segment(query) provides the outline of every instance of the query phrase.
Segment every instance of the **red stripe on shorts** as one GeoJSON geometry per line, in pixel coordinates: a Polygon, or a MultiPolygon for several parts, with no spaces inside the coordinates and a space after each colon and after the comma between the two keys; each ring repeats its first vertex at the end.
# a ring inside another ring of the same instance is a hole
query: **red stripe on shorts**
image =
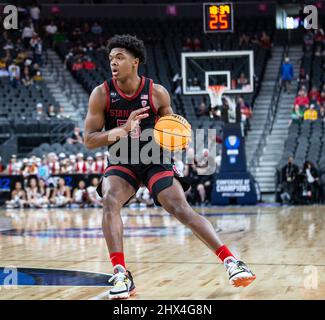
{"type": "Polygon", "coordinates": [[[139,185],[139,181],[135,174],[129,169],[125,167],[121,166],[111,166],[107,168],[105,172],[106,174],[108,171],[115,170],[120,171],[125,173],[132,177],[139,185]]]}
{"type": "Polygon", "coordinates": [[[174,176],[174,173],[171,171],[163,171],[155,174],[149,179],[148,184],[148,188],[150,193],[152,192],[152,188],[155,183],[159,180],[166,177],[170,177],[174,176]]]}

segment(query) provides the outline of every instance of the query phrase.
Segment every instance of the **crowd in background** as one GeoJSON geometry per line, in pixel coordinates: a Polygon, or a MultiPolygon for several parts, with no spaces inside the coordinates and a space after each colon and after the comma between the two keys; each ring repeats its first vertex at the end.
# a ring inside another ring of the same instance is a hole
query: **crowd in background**
{"type": "MultiPolygon", "coordinates": [[[[281,67],[281,75],[283,88],[285,92],[290,93],[291,89],[291,83],[295,76],[297,77],[298,87],[298,92],[293,103],[293,108],[291,112],[291,119],[290,123],[300,123],[305,120],[315,121],[318,120],[325,121],[325,84],[320,86],[314,84],[309,88],[310,76],[306,71],[305,68],[301,67],[298,75],[294,75],[292,62],[290,61],[289,57],[286,57],[284,62],[281,67]]],[[[316,57],[325,57],[325,37],[323,29],[314,30],[305,30],[303,41],[304,45],[303,46],[305,54],[312,55],[316,57]]]]}
{"type": "Polygon", "coordinates": [[[317,169],[312,162],[306,160],[301,169],[294,162],[294,158],[290,156],[286,165],[282,168],[281,173],[281,178],[280,185],[281,191],[280,196],[283,203],[294,204],[313,204],[318,203],[322,197],[322,190],[320,186],[320,178],[319,173],[317,169]]]}
{"type": "MultiPolygon", "coordinates": [[[[11,199],[5,203],[8,208],[28,207],[32,208],[65,207],[97,207],[102,206],[102,199],[97,195],[96,190],[100,178],[103,174],[107,164],[109,153],[105,153],[97,152],[94,159],[92,156],[85,157],[82,153],[66,155],[63,152],[58,155],[52,152],[40,158],[33,156],[29,158],[17,159],[16,154],[12,156],[7,166],[2,165],[0,160],[0,174],[9,175],[21,175],[24,179],[24,183],[17,181],[15,187],[11,194],[11,199]],[[85,175],[95,175],[87,184],[87,179],[80,178],[75,188],[70,188],[66,183],[64,176],[73,174],[85,175]]],[[[220,153],[217,157],[211,157],[208,149],[203,149],[202,154],[194,157],[194,150],[190,149],[187,153],[188,159],[184,161],[181,156],[176,155],[174,159],[175,168],[180,174],[186,176],[192,187],[187,194],[188,200],[193,204],[208,204],[210,201],[210,197],[214,174],[221,161],[221,157],[220,153]],[[211,174],[211,167],[215,169],[211,174]]],[[[148,190],[145,186],[141,186],[134,197],[128,202],[131,207],[139,205],[146,206],[153,206],[153,200],[148,190]]]]}

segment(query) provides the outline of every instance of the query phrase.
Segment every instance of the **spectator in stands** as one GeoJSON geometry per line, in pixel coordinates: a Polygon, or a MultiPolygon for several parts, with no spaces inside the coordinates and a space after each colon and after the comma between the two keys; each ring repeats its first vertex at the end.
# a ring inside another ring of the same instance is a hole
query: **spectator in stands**
{"type": "Polygon", "coordinates": [[[254,34],[253,38],[251,39],[251,43],[253,48],[258,48],[260,44],[260,40],[259,39],[258,34],[254,34]]]}
{"type": "Polygon", "coordinates": [[[84,143],[83,142],[83,138],[79,127],[76,127],[75,126],[74,131],[71,136],[67,139],[67,143],[72,144],[84,143]]]}
{"type": "Polygon", "coordinates": [[[73,194],[73,198],[72,200],[74,205],[80,208],[83,208],[87,206],[89,202],[89,198],[88,193],[86,187],[85,181],[84,180],[80,180],[78,183],[78,187],[74,189],[73,194]]]}
{"type": "Polygon", "coordinates": [[[30,72],[28,67],[26,66],[25,65],[23,73],[22,82],[25,87],[29,87],[29,86],[33,85],[34,81],[33,80],[30,76],[30,72]]]}
{"type": "Polygon", "coordinates": [[[317,86],[313,86],[311,90],[310,90],[308,95],[310,103],[319,104],[320,100],[320,94],[318,88],[317,90],[317,86]]]}
{"type": "Polygon", "coordinates": [[[72,67],[72,71],[75,71],[76,72],[83,69],[84,67],[84,65],[81,58],[77,59],[77,61],[73,63],[72,67]]]}
{"type": "Polygon", "coordinates": [[[3,163],[2,162],[2,158],[0,155],[0,174],[3,173],[4,173],[5,169],[5,167],[3,163]]]}
{"type": "Polygon", "coordinates": [[[64,153],[64,157],[60,157],[61,154],[59,155],[60,159],[60,173],[62,174],[66,174],[73,173],[68,169],[70,169],[69,166],[70,166],[70,162],[68,158],[67,159],[64,153]]]}
{"type": "Polygon", "coordinates": [[[197,37],[195,37],[193,41],[193,45],[194,51],[201,51],[202,49],[202,44],[199,38],[197,37]]]}
{"type": "Polygon", "coordinates": [[[67,185],[66,187],[65,181],[63,178],[59,178],[59,181],[57,186],[54,190],[53,194],[50,200],[50,201],[54,207],[64,207],[68,206],[71,202],[72,201],[71,196],[71,191],[69,187],[67,185]]]}
{"type": "Polygon", "coordinates": [[[265,31],[263,31],[260,40],[260,44],[261,48],[265,49],[267,53],[267,56],[270,57],[272,44],[271,39],[269,35],[267,35],[265,31]]]}
{"type": "Polygon", "coordinates": [[[308,120],[315,121],[318,119],[318,114],[316,110],[315,111],[315,106],[314,104],[310,104],[309,108],[306,109],[304,113],[304,120],[308,120]]]}
{"type": "Polygon", "coordinates": [[[43,78],[40,69],[39,72],[38,70],[34,76],[33,75],[33,79],[35,82],[39,82],[43,81],[43,78]]]}
{"type": "Polygon", "coordinates": [[[40,65],[42,65],[42,61],[43,45],[41,38],[35,33],[34,33],[32,38],[30,42],[30,45],[33,51],[33,59],[34,63],[36,63],[40,65]]]}
{"type": "Polygon", "coordinates": [[[187,37],[184,43],[182,48],[184,52],[185,51],[193,51],[194,46],[191,38],[187,37]]]}
{"type": "Polygon", "coordinates": [[[239,38],[239,49],[248,49],[250,45],[250,37],[245,33],[243,33],[239,38]]]}
{"type": "Polygon", "coordinates": [[[97,23],[99,22],[94,22],[91,28],[91,32],[96,35],[101,35],[103,31],[103,28],[97,23]]]}
{"type": "Polygon", "coordinates": [[[41,103],[37,103],[36,108],[36,112],[37,113],[33,114],[33,118],[37,120],[37,121],[41,121],[46,119],[46,115],[44,113],[43,108],[43,104],[41,103]]]}
{"type": "Polygon", "coordinates": [[[6,63],[3,58],[0,58],[0,78],[7,77],[9,77],[9,71],[7,69],[6,63]]]}
{"type": "Polygon", "coordinates": [[[197,190],[199,194],[200,198],[200,203],[205,205],[209,203],[210,201],[210,196],[212,188],[212,182],[213,175],[209,174],[210,170],[211,170],[211,166],[214,166],[214,162],[212,158],[209,153],[209,149],[203,149],[202,154],[200,158],[196,160],[196,171],[198,175],[198,179],[197,190]]]}
{"type": "Polygon", "coordinates": [[[297,124],[301,123],[304,117],[304,113],[300,106],[296,104],[293,109],[291,115],[291,119],[289,123],[289,126],[291,123],[295,123],[297,124]]]}
{"type": "Polygon", "coordinates": [[[219,120],[221,117],[221,111],[219,106],[214,106],[210,105],[209,110],[209,115],[211,119],[214,119],[219,120]]]}
{"type": "Polygon", "coordinates": [[[100,174],[104,173],[105,167],[104,158],[102,153],[101,152],[97,152],[95,155],[96,160],[95,161],[95,173],[100,173],[100,174]]]}
{"type": "Polygon", "coordinates": [[[50,201],[50,196],[51,190],[46,185],[46,183],[44,179],[39,179],[38,184],[38,189],[40,197],[38,202],[41,207],[44,208],[48,208],[50,201]]]}
{"type": "Polygon", "coordinates": [[[69,119],[69,116],[64,113],[64,108],[61,104],[59,107],[59,110],[57,114],[57,119],[64,120],[69,119]]]}
{"type": "Polygon", "coordinates": [[[298,95],[294,100],[294,105],[298,105],[303,112],[309,105],[309,99],[307,95],[305,90],[300,90],[298,91],[298,95]]]}
{"type": "Polygon", "coordinates": [[[300,89],[303,86],[307,86],[309,81],[309,75],[306,73],[304,68],[300,68],[299,75],[298,79],[297,79],[299,86],[300,89]]]}
{"type": "Polygon", "coordinates": [[[29,181],[29,185],[27,189],[27,205],[31,208],[41,208],[42,206],[42,201],[40,193],[38,189],[37,182],[38,181],[34,178],[31,178],[29,181]]]}
{"type": "Polygon", "coordinates": [[[83,69],[88,70],[94,70],[96,69],[96,65],[92,60],[90,57],[87,57],[86,61],[83,62],[83,69]]]}
{"type": "Polygon", "coordinates": [[[75,42],[79,40],[82,35],[82,33],[80,27],[75,27],[72,33],[70,38],[71,42],[75,42]]]}
{"type": "Polygon", "coordinates": [[[290,64],[290,60],[289,57],[286,57],[284,62],[281,67],[281,73],[282,85],[284,88],[284,92],[285,90],[288,94],[290,92],[291,84],[294,74],[293,70],[293,66],[291,62],[290,64]]]}
{"type": "Polygon", "coordinates": [[[87,172],[87,166],[85,161],[84,160],[84,155],[82,153],[78,153],[77,156],[76,169],[76,173],[82,174],[86,174],[87,172]]]}
{"type": "Polygon", "coordinates": [[[40,166],[38,166],[38,174],[37,172],[38,179],[41,179],[47,181],[50,175],[49,166],[48,168],[46,156],[44,155],[42,160],[40,166]]]}
{"type": "Polygon", "coordinates": [[[244,100],[242,96],[239,96],[237,102],[237,106],[240,110],[241,116],[241,121],[244,125],[245,131],[250,129],[250,120],[252,116],[252,112],[251,108],[244,100]]]}
{"type": "Polygon", "coordinates": [[[53,104],[49,104],[47,114],[48,118],[51,118],[49,119],[53,118],[53,119],[57,117],[57,115],[55,111],[55,106],[53,104]]]}
{"type": "Polygon", "coordinates": [[[201,102],[196,111],[196,113],[197,117],[204,116],[208,114],[208,109],[204,101],[201,101],[201,102]]]}
{"type": "Polygon", "coordinates": [[[33,175],[35,175],[35,177],[38,173],[38,168],[35,162],[31,159],[29,159],[26,166],[22,172],[23,176],[26,177],[33,175]]]}
{"type": "Polygon", "coordinates": [[[90,32],[90,27],[88,23],[86,22],[85,22],[82,27],[82,34],[83,32],[84,36],[87,36],[90,32]]]}
{"type": "Polygon", "coordinates": [[[295,180],[299,172],[299,170],[298,166],[294,164],[293,157],[289,155],[288,162],[282,169],[281,172],[281,178],[282,178],[281,182],[283,191],[282,190],[281,198],[283,202],[289,201],[287,202],[293,201],[293,198],[296,191],[296,187],[295,180]]]}
{"type": "Polygon", "coordinates": [[[6,202],[6,206],[8,209],[17,208],[22,208],[25,206],[27,198],[26,197],[26,193],[24,189],[22,187],[22,183],[19,181],[18,180],[15,184],[15,188],[14,189],[11,193],[11,200],[7,201],[6,202]]]}
{"type": "Polygon", "coordinates": [[[91,185],[87,188],[87,192],[89,197],[89,202],[91,207],[96,207],[94,208],[102,207],[102,199],[98,194],[96,190],[99,182],[98,178],[93,178],[91,182],[91,185]]]}
{"type": "Polygon", "coordinates": [[[52,20],[49,25],[46,26],[45,29],[47,37],[48,44],[52,47],[53,45],[53,36],[58,32],[58,28],[54,22],[53,20],[52,20]]]}
{"type": "Polygon", "coordinates": [[[39,26],[40,15],[41,13],[39,6],[38,7],[37,2],[35,2],[30,8],[29,13],[30,11],[30,15],[33,25],[34,29],[37,30],[39,26]]]}
{"type": "Polygon", "coordinates": [[[303,37],[304,45],[304,51],[306,52],[310,52],[312,49],[314,42],[314,35],[312,31],[307,29],[303,37]]]}
{"type": "Polygon", "coordinates": [[[94,160],[93,157],[89,156],[88,156],[86,160],[86,173],[88,174],[95,173],[95,167],[96,165],[94,160]]]}
{"type": "Polygon", "coordinates": [[[30,41],[32,37],[34,32],[35,32],[32,21],[30,20],[31,21],[27,21],[24,23],[24,27],[23,29],[21,38],[22,38],[25,49],[28,49],[30,45],[30,41]]]}
{"type": "Polygon", "coordinates": [[[57,155],[54,152],[50,152],[47,157],[47,164],[49,171],[50,175],[56,175],[60,173],[60,163],[59,163],[57,155]]]}
{"type": "Polygon", "coordinates": [[[240,76],[237,80],[237,88],[241,89],[245,87],[248,83],[248,81],[247,77],[246,77],[244,72],[242,72],[241,71],[240,76]]]}
{"type": "Polygon", "coordinates": [[[27,159],[29,158],[24,158],[21,162],[21,173],[23,173],[25,169],[28,165],[29,160],[27,159]]]}
{"type": "Polygon", "coordinates": [[[15,46],[14,48],[14,44],[12,40],[11,39],[7,39],[7,40],[3,47],[4,50],[14,50],[15,46]]]}
{"type": "Polygon", "coordinates": [[[72,154],[69,157],[69,161],[68,172],[71,173],[75,173],[76,171],[76,156],[72,154]]]}
{"type": "Polygon", "coordinates": [[[5,171],[6,174],[11,175],[20,175],[21,173],[21,164],[17,161],[17,157],[14,153],[10,158],[9,163],[5,171]]]}
{"type": "Polygon", "coordinates": [[[19,37],[16,41],[14,50],[15,50],[16,53],[19,53],[24,51],[24,47],[21,39],[19,37]]]}
{"type": "Polygon", "coordinates": [[[319,110],[318,117],[320,119],[323,121],[325,121],[325,106],[323,105],[321,105],[319,110]]]}
{"type": "Polygon", "coordinates": [[[315,47],[315,51],[314,55],[317,56],[321,56],[323,52],[324,48],[324,43],[325,39],[324,32],[322,28],[316,30],[314,36],[315,47]]]}
{"type": "Polygon", "coordinates": [[[321,91],[319,98],[319,104],[320,106],[325,105],[325,91],[321,91]]]}
{"type": "Polygon", "coordinates": [[[15,88],[17,88],[20,82],[21,73],[20,72],[20,68],[16,61],[12,61],[14,62],[8,67],[9,76],[11,85],[15,88]]]}
{"type": "Polygon", "coordinates": [[[304,197],[306,195],[309,199],[309,203],[313,203],[317,202],[319,193],[319,176],[317,170],[313,164],[309,161],[305,161],[303,168],[302,173],[305,179],[306,185],[306,194],[303,194],[304,197]]]}

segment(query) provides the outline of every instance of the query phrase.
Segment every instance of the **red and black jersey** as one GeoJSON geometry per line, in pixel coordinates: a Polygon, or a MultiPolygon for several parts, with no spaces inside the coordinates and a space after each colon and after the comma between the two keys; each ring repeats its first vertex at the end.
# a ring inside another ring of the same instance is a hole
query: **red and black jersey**
{"type": "MultiPolygon", "coordinates": [[[[138,132],[131,132],[127,138],[123,138],[118,141],[121,150],[119,150],[117,156],[122,159],[121,153],[126,150],[129,152],[126,160],[124,155],[123,158],[123,162],[131,164],[131,156],[136,158],[140,153],[142,147],[152,140],[152,135],[147,139],[141,139],[141,134],[146,130],[153,130],[156,121],[158,117],[156,108],[153,103],[152,95],[153,85],[153,80],[142,76],[140,86],[134,95],[130,97],[125,95],[120,89],[114,79],[107,80],[104,83],[107,93],[107,106],[105,114],[105,130],[109,130],[123,125],[129,117],[132,111],[136,110],[143,107],[150,106],[149,112],[149,116],[141,121],[138,132]],[[139,141],[139,146],[136,151],[137,143],[134,143],[136,139],[139,141]],[[133,148],[131,150],[131,144],[133,144],[133,148]]],[[[111,156],[110,161],[116,151],[111,152],[116,142],[108,147],[111,156]]]]}

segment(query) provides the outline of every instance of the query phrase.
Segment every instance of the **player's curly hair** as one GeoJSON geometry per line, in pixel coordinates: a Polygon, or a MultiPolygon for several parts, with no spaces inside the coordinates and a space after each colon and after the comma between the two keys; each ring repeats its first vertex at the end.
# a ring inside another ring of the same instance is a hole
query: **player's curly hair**
{"type": "Polygon", "coordinates": [[[139,58],[139,62],[142,63],[146,63],[146,50],[143,41],[135,36],[129,35],[130,34],[127,34],[123,35],[115,35],[108,41],[107,48],[107,53],[110,54],[111,50],[115,48],[123,48],[130,52],[130,53],[134,55],[135,58],[139,58]]]}

